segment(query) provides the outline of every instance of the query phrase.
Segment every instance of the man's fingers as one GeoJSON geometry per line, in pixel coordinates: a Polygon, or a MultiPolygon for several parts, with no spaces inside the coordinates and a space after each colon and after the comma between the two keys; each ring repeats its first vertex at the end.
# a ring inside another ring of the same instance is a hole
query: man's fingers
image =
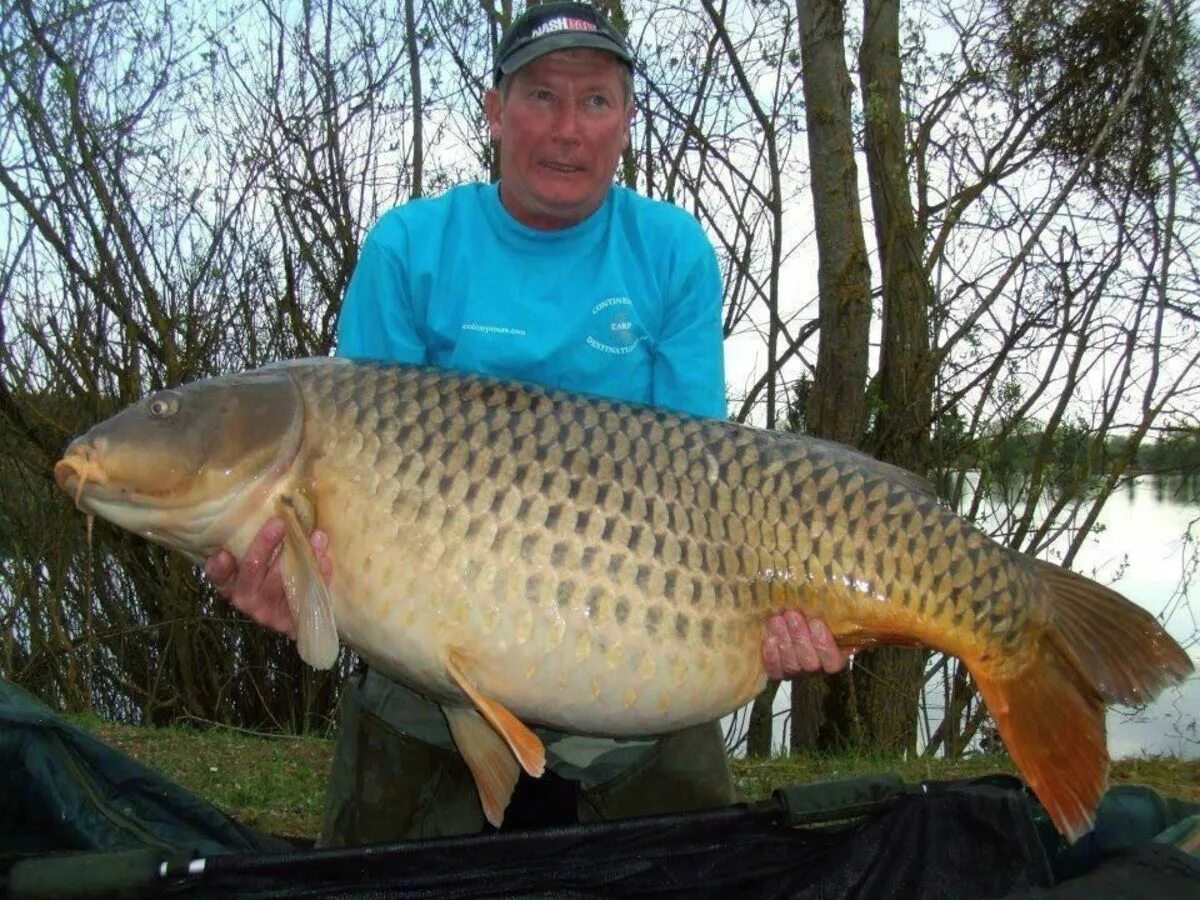
{"type": "Polygon", "coordinates": [[[225,550],[220,550],[206,560],[204,568],[205,576],[210,583],[220,592],[227,595],[232,586],[231,582],[237,573],[236,562],[231,554],[225,550]]]}
{"type": "Polygon", "coordinates": [[[287,606],[277,560],[285,529],[281,518],[272,518],[262,526],[242,557],[230,599],[235,607],[258,623],[288,633],[292,630],[290,610],[287,606]]]}
{"type": "Polygon", "coordinates": [[[763,656],[764,668],[769,679],[773,681],[782,681],[785,676],[780,656],[780,642],[778,637],[768,631],[763,643],[763,656]]]}
{"type": "MultiPolygon", "coordinates": [[[[259,624],[295,638],[295,625],[284,588],[279,557],[285,530],[283,521],[277,517],[268,520],[258,531],[240,561],[223,549],[205,561],[205,574],[220,594],[229,600],[233,606],[259,624]]],[[[314,532],[310,539],[318,558],[322,575],[327,582],[332,573],[332,563],[327,554],[328,536],[321,532],[314,532]]]]}
{"type": "Polygon", "coordinates": [[[794,610],[788,610],[783,613],[783,618],[786,624],[796,664],[794,670],[809,672],[814,672],[821,669],[821,661],[814,646],[808,620],[798,612],[794,610]]]}
{"type": "Polygon", "coordinates": [[[823,622],[808,618],[796,610],[786,610],[767,619],[762,651],[764,668],[769,678],[776,681],[808,673],[835,673],[845,668],[848,658],[823,622]]]}
{"type": "Polygon", "coordinates": [[[259,599],[252,609],[246,610],[258,623],[280,632],[291,638],[295,638],[295,624],[283,585],[282,572],[278,566],[272,566],[260,587],[259,599]]]}
{"type": "Polygon", "coordinates": [[[798,673],[801,668],[801,662],[798,656],[797,648],[788,623],[785,616],[777,615],[768,620],[768,628],[777,641],[782,677],[790,677],[798,673]]]}
{"type": "Polygon", "coordinates": [[[272,518],[265,523],[251,543],[242,559],[235,588],[235,595],[245,596],[257,593],[283,539],[284,525],[280,518],[272,518]]]}
{"type": "Polygon", "coordinates": [[[833,636],[825,624],[819,620],[810,620],[808,624],[812,640],[812,645],[818,658],[821,669],[827,673],[834,673],[840,671],[846,667],[848,660],[848,656],[837,644],[833,636]]]}

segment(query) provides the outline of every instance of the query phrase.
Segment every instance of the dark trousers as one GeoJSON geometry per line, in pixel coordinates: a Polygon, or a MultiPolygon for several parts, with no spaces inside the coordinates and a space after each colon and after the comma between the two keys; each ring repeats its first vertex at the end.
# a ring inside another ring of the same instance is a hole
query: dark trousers
{"type": "MultiPolygon", "coordinates": [[[[486,826],[473,779],[462,757],[453,749],[428,743],[401,731],[387,722],[386,711],[372,708],[372,693],[363,691],[363,672],[348,679],[341,705],[340,732],[329,780],[320,846],[341,846],[481,832],[486,826]]],[[[540,780],[522,776],[505,818],[505,828],[570,824],[649,814],[686,811],[733,804],[735,796],[720,725],[714,721],[664,736],[617,774],[589,787],[549,772],[540,780]]]]}

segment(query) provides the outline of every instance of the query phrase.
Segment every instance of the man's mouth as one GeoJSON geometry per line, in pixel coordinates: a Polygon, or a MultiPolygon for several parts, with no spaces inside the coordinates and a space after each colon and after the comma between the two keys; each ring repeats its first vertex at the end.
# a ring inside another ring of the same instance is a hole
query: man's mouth
{"type": "Polygon", "coordinates": [[[557,173],[566,174],[575,174],[585,171],[584,167],[565,163],[550,161],[543,161],[540,165],[545,168],[557,173]]]}

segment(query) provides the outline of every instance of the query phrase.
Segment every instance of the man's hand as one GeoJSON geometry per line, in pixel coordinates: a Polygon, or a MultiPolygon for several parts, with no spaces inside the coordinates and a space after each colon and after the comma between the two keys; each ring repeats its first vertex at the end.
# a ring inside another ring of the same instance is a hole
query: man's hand
{"type": "MultiPolygon", "coordinates": [[[[220,550],[205,562],[205,574],[220,595],[231,601],[233,605],[259,624],[294,638],[295,625],[283,586],[279,552],[285,529],[281,518],[272,518],[265,523],[253,540],[243,557],[240,568],[229,551],[220,550]]],[[[332,573],[332,562],[327,554],[328,536],[319,529],[310,534],[310,542],[316,555],[322,576],[328,581],[332,573]]]]}
{"type": "Polygon", "coordinates": [[[771,616],[767,621],[762,648],[763,663],[769,679],[777,681],[809,673],[834,673],[846,668],[848,656],[836,643],[828,628],[819,620],[807,618],[796,610],[787,610],[771,616]]]}

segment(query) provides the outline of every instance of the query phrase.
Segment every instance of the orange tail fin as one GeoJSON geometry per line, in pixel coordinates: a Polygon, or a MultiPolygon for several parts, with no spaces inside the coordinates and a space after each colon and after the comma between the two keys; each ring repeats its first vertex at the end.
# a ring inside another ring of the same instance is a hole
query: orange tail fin
{"type": "Polygon", "coordinates": [[[1145,704],[1163,688],[1187,678],[1193,667],[1185,652],[1165,632],[1154,617],[1110,589],[1049,563],[1035,562],[1036,571],[1048,588],[1047,628],[1040,639],[1031,664],[1012,677],[996,677],[973,666],[972,673],[1013,760],[1061,833],[1073,841],[1091,829],[1094,813],[1107,784],[1108,762],[1104,717],[1106,703],[1145,704]]]}
{"type": "Polygon", "coordinates": [[[1081,682],[1080,673],[1053,651],[1043,647],[1039,658],[1017,678],[993,679],[976,673],[975,680],[1014,762],[1060,832],[1073,841],[1091,829],[1095,810],[1106,787],[1109,760],[1106,745],[1104,704],[1094,689],[1081,682]]]}
{"type": "Polygon", "coordinates": [[[1164,630],[1154,616],[1116,592],[1085,577],[1048,563],[1037,562],[1036,572],[1050,588],[1051,600],[1049,618],[1069,654],[1106,703],[1142,705],[1153,699],[1163,688],[1181,682],[1193,672],[1194,667],[1186,652],[1164,630]]]}

